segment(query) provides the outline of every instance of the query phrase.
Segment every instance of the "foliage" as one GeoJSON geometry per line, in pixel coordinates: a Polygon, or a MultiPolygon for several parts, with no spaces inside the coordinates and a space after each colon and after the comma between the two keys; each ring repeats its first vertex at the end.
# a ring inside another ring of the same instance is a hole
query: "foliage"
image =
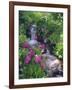
{"type": "Polygon", "coordinates": [[[56,45],[54,49],[53,50],[54,54],[60,59],[63,60],[63,34],[60,34],[60,38],[58,43],[56,43],[56,45]]]}
{"type": "Polygon", "coordinates": [[[33,49],[37,55],[41,55],[41,51],[40,48],[36,47],[38,48],[35,48],[33,49]]]}
{"type": "Polygon", "coordinates": [[[21,34],[19,36],[19,44],[21,47],[23,43],[27,40],[26,35],[22,34],[21,34]]]}
{"type": "Polygon", "coordinates": [[[35,62],[35,58],[33,56],[29,64],[25,64],[25,58],[28,52],[28,48],[27,50],[22,50],[22,52],[20,52],[20,61],[19,62],[21,66],[19,70],[20,70],[20,73],[19,77],[20,79],[27,78],[40,78],[46,75],[45,74],[45,73],[40,66],[39,62],[38,64],[36,63],[35,62]]]}
{"type": "Polygon", "coordinates": [[[62,59],[63,57],[63,47],[62,43],[57,43],[54,49],[54,52],[56,56],[58,56],[59,59],[62,59]]]}
{"type": "Polygon", "coordinates": [[[39,64],[37,64],[34,62],[34,58],[33,57],[31,61],[30,64],[26,65],[25,65],[23,74],[24,76],[24,78],[40,78],[44,76],[44,73],[39,64]]]}

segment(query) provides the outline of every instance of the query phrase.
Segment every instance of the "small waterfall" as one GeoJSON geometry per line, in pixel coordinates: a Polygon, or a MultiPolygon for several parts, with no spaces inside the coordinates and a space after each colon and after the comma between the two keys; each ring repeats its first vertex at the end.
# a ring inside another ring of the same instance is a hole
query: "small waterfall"
{"type": "Polygon", "coordinates": [[[29,44],[33,47],[37,45],[38,43],[36,39],[36,26],[37,25],[33,24],[30,29],[31,35],[31,41],[30,39],[29,44]]]}
{"type": "Polygon", "coordinates": [[[31,30],[31,40],[35,40],[36,38],[36,25],[32,25],[30,32],[31,30]]]}

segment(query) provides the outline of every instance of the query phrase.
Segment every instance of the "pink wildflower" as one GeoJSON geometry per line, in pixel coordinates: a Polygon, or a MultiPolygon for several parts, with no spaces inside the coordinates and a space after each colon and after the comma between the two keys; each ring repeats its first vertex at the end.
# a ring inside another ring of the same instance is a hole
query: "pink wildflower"
{"type": "Polygon", "coordinates": [[[35,61],[36,63],[40,63],[42,59],[42,57],[37,55],[35,55],[35,61]]]}
{"type": "Polygon", "coordinates": [[[29,48],[30,46],[28,42],[26,42],[23,44],[23,48],[29,48]]]}
{"type": "Polygon", "coordinates": [[[25,59],[25,63],[28,64],[29,64],[30,60],[31,62],[31,58],[28,54],[25,59]]]}
{"type": "Polygon", "coordinates": [[[31,49],[29,53],[31,56],[31,57],[35,55],[35,52],[31,49]]]}
{"type": "Polygon", "coordinates": [[[42,49],[45,49],[45,47],[46,49],[45,44],[41,44],[38,46],[42,49]]]}

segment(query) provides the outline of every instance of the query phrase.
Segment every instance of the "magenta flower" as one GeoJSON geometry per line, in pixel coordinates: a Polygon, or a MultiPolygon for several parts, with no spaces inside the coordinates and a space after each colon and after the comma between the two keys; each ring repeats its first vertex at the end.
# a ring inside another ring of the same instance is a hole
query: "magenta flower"
{"type": "Polygon", "coordinates": [[[31,57],[35,55],[35,53],[31,48],[29,53],[31,56],[31,57]]]}
{"type": "Polygon", "coordinates": [[[27,55],[25,59],[25,63],[28,64],[29,64],[29,63],[31,60],[31,56],[29,55],[27,55]]]}
{"type": "Polygon", "coordinates": [[[29,63],[34,55],[35,55],[35,53],[30,47],[30,50],[28,54],[25,59],[25,63],[28,64],[29,64],[29,63]]]}
{"type": "Polygon", "coordinates": [[[41,44],[38,46],[42,49],[45,49],[46,48],[45,44],[41,44]]]}
{"type": "Polygon", "coordinates": [[[26,42],[23,44],[23,48],[29,48],[30,46],[28,42],[26,42]]]}
{"type": "Polygon", "coordinates": [[[42,57],[37,55],[35,55],[35,61],[36,63],[40,63],[42,59],[42,57]]]}

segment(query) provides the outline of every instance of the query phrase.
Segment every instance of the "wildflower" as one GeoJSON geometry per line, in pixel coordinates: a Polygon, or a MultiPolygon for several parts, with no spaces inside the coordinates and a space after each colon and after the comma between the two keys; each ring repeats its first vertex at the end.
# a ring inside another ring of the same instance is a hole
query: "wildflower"
{"type": "Polygon", "coordinates": [[[35,52],[31,49],[29,53],[31,56],[31,57],[35,55],[35,52]]]}
{"type": "Polygon", "coordinates": [[[37,55],[35,55],[35,61],[36,63],[40,63],[42,59],[42,57],[37,55]]]}
{"type": "Polygon", "coordinates": [[[46,44],[41,44],[40,43],[39,48],[44,49],[46,48],[45,45],[46,44]]]}
{"type": "Polygon", "coordinates": [[[27,55],[25,59],[25,63],[28,64],[29,64],[29,63],[31,60],[31,56],[29,55],[27,55]]]}
{"type": "Polygon", "coordinates": [[[23,48],[29,48],[30,46],[28,42],[26,42],[23,44],[23,48]]]}

